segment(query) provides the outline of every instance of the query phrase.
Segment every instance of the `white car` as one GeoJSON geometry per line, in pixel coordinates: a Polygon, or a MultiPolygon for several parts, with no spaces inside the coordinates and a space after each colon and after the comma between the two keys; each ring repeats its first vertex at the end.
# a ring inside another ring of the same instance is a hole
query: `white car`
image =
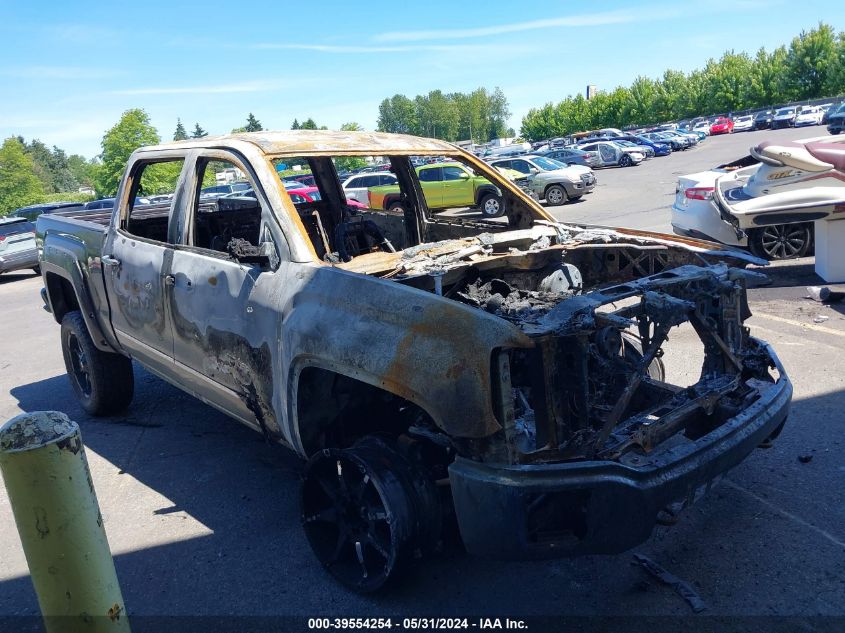
{"type": "Polygon", "coordinates": [[[794,126],[795,119],[797,111],[797,108],[793,106],[788,106],[776,110],[773,115],[771,127],[775,129],[794,126]]]}
{"type": "Polygon", "coordinates": [[[354,200],[365,205],[369,204],[368,189],[372,187],[397,184],[398,180],[395,174],[388,172],[379,172],[377,173],[363,173],[354,175],[346,179],[342,185],[347,200],[354,200]]]}
{"type": "Polygon", "coordinates": [[[710,136],[710,125],[709,121],[706,120],[696,123],[692,129],[695,132],[702,132],[709,136],[710,136]]]}
{"type": "Polygon", "coordinates": [[[820,125],[825,111],[820,106],[802,106],[798,108],[793,125],[796,127],[811,125],[820,125]]]}
{"type": "Polygon", "coordinates": [[[747,246],[757,256],[773,260],[800,257],[811,253],[813,242],[813,222],[827,217],[845,207],[845,181],[840,177],[845,164],[845,140],[834,136],[827,136],[794,141],[764,142],[751,148],[751,155],[711,170],[679,177],[671,221],[675,234],[714,241],[733,246],[747,246]]]}
{"type": "Polygon", "coordinates": [[[583,151],[594,153],[598,156],[601,161],[600,166],[611,166],[616,165],[620,167],[628,167],[637,165],[645,159],[645,152],[629,147],[624,147],[612,141],[599,141],[579,144],[577,148],[583,151]]]}
{"type": "Polygon", "coordinates": [[[752,130],[754,126],[754,117],[751,115],[744,115],[746,116],[741,116],[734,119],[734,123],[733,132],[748,131],[752,130]]]}

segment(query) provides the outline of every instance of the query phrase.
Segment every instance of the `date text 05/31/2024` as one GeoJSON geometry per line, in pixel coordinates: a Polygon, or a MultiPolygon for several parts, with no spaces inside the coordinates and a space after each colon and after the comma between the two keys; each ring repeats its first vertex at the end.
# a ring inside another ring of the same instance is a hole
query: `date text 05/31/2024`
{"type": "Polygon", "coordinates": [[[430,618],[404,618],[400,619],[386,618],[308,618],[308,626],[309,630],[330,630],[334,629],[355,630],[373,629],[424,630],[527,630],[528,627],[524,620],[507,618],[430,618]]]}

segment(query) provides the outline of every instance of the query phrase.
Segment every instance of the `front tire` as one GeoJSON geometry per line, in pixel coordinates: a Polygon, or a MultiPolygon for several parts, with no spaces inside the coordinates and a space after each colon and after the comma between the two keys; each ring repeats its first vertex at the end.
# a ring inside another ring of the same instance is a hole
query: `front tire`
{"type": "Polygon", "coordinates": [[[485,218],[498,218],[505,214],[505,205],[502,197],[493,193],[485,193],[479,201],[479,207],[485,218]]]}
{"type": "Polygon", "coordinates": [[[61,324],[61,343],[66,370],[74,390],[81,405],[86,412],[94,416],[105,416],[117,413],[125,409],[132,400],[134,388],[134,378],[131,360],[119,354],[103,352],[95,347],[80,311],[71,311],[64,315],[61,324]]]}
{"type": "Polygon", "coordinates": [[[326,448],[312,457],[306,466],[301,495],[302,525],[313,552],[325,569],[339,582],[351,590],[361,593],[375,592],[392,583],[407,569],[415,554],[425,554],[439,538],[442,525],[442,517],[438,494],[432,482],[390,443],[374,436],[366,436],[347,449],[326,448]]]}
{"type": "Polygon", "coordinates": [[[626,154],[620,158],[619,162],[619,166],[622,167],[628,167],[632,165],[632,161],[630,157],[626,154]]]}
{"type": "Polygon", "coordinates": [[[809,223],[772,225],[758,229],[749,234],[749,246],[752,253],[761,258],[774,261],[798,258],[805,256],[809,253],[812,243],[812,232],[809,223]]]}
{"type": "Polygon", "coordinates": [[[560,206],[567,202],[568,198],[566,191],[561,185],[554,184],[548,187],[544,195],[547,204],[551,206],[560,206]]]}

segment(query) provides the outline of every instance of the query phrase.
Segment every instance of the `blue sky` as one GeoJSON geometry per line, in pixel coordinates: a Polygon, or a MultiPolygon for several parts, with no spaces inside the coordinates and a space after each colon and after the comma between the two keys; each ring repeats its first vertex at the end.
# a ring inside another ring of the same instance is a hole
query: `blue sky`
{"type": "Polygon", "coordinates": [[[845,30],[845,14],[840,1],[805,0],[799,4],[785,1],[737,0],[718,4],[696,0],[685,2],[570,2],[559,0],[478,3],[432,0],[424,2],[190,2],[149,0],[137,3],[0,1],[0,139],[17,133],[89,157],[99,153],[102,135],[128,107],[144,107],[164,139],[171,139],[178,116],[190,131],[196,121],[213,135],[243,124],[248,112],[253,112],[266,128],[289,128],[293,118],[311,118],[331,128],[351,120],[373,130],[379,101],[398,92],[412,96],[438,88],[448,92],[500,86],[509,99],[514,129],[530,108],[582,91],[589,82],[604,90],[628,84],[638,75],[658,76],[667,68],[690,71],[728,49],[753,52],[760,47],[773,48],[822,20],[845,30]]]}

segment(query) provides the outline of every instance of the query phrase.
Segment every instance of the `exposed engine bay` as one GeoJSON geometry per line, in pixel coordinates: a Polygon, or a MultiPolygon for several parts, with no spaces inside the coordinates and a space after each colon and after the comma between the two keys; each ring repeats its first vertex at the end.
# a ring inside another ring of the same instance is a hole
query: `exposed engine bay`
{"type": "Polygon", "coordinates": [[[406,258],[404,280],[511,322],[531,338],[533,348],[498,351],[492,362],[500,386],[498,415],[503,427],[502,441],[477,442],[468,449],[480,460],[532,463],[585,459],[638,460],[663,448],[704,436],[753,402],[774,382],[765,348],[751,337],[742,322],[751,315],[746,302],[746,282],[765,276],[721,263],[696,265],[674,259],[680,256],[667,250],[603,249],[597,234],[580,234],[572,249],[534,232],[534,240],[519,247],[494,243],[503,236],[480,236],[481,245],[430,257],[425,271],[418,268],[421,252],[406,258]],[[698,380],[692,385],[668,384],[661,358],[673,327],[690,324],[704,347],[704,360],[698,380]],[[592,249],[582,243],[589,239],[600,243],[592,249]],[[508,256],[494,263],[497,250],[508,256]]]}

